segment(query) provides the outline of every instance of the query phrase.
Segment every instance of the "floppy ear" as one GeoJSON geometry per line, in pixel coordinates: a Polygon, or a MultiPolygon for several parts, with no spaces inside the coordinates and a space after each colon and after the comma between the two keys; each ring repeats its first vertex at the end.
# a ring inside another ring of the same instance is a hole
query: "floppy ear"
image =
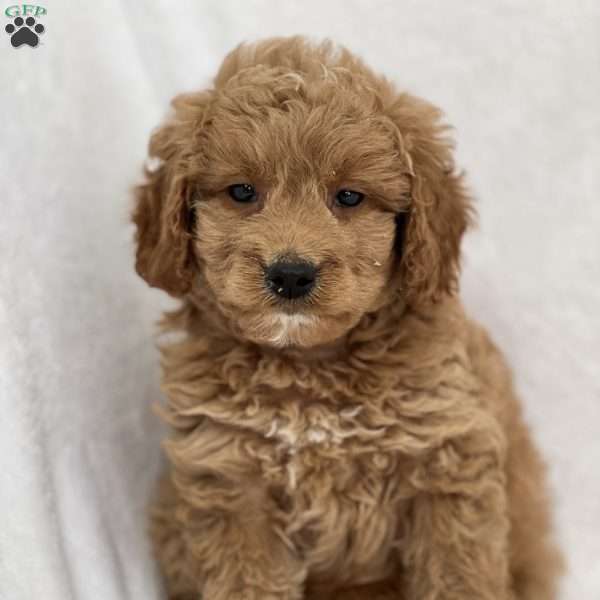
{"type": "Polygon", "coordinates": [[[441,123],[441,110],[407,93],[397,97],[390,110],[390,115],[400,133],[403,154],[411,172],[411,205],[407,216],[397,219],[398,226],[404,229],[396,236],[401,238],[401,280],[406,299],[409,304],[437,301],[444,295],[454,293],[458,286],[461,237],[472,220],[473,211],[471,201],[464,186],[462,174],[455,173],[452,153],[453,143],[445,136],[448,127],[441,123]]]}
{"type": "Polygon", "coordinates": [[[176,97],[172,102],[175,112],[174,118],[160,128],[152,135],[149,146],[149,157],[159,165],[154,169],[145,168],[146,183],[135,187],[135,205],[132,217],[137,229],[135,239],[137,245],[136,260],[136,270],[151,286],[160,288],[175,296],[182,296],[190,289],[194,267],[191,249],[192,229],[191,191],[186,181],[193,152],[194,133],[202,124],[206,101],[202,94],[176,97]]]}

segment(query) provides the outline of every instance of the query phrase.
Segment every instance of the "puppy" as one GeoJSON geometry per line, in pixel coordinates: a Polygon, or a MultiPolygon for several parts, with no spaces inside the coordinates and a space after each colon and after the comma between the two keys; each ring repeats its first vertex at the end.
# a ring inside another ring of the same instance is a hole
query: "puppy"
{"type": "Polygon", "coordinates": [[[473,218],[472,204],[461,174],[456,173],[446,129],[435,106],[396,89],[343,48],[292,37],[239,46],[225,58],[211,89],[175,97],[172,117],[153,134],[149,147],[154,166],[136,191],[137,272],[148,282],[181,300],[180,307],[163,318],[164,330],[181,332],[180,340],[163,348],[163,389],[169,401],[160,413],[174,432],[165,445],[171,467],[152,511],[152,535],[171,598],[294,600],[302,598],[455,600],[553,599],[562,559],[552,543],[543,464],[531,440],[504,361],[487,334],[464,314],[457,291],[461,237],[473,218]]]}

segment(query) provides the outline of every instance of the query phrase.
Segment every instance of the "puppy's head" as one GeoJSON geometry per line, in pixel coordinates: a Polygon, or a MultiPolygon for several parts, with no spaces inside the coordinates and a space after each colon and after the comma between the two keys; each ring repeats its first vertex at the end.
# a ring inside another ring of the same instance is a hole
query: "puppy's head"
{"type": "Polygon", "coordinates": [[[260,344],[312,346],[335,340],[355,326],[363,315],[396,300],[415,305],[432,302],[456,290],[460,240],[469,220],[470,204],[459,175],[455,174],[450,148],[438,109],[408,94],[396,94],[388,82],[376,76],[348,52],[327,44],[312,46],[300,38],[270,40],[236,49],[226,58],[211,90],[175,98],[173,118],[154,133],[149,153],[158,164],[146,173],[146,183],[138,187],[133,219],[137,227],[137,270],[149,283],[177,296],[209,291],[219,310],[242,336],[260,344]]]}

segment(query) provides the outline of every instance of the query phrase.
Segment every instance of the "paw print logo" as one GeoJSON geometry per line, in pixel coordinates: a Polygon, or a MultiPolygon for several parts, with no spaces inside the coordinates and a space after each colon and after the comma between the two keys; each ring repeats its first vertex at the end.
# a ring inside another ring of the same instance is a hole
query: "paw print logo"
{"type": "Polygon", "coordinates": [[[28,45],[31,47],[36,47],[39,42],[39,34],[42,34],[46,30],[42,24],[37,24],[34,18],[30,16],[25,20],[20,17],[16,17],[13,22],[13,24],[6,25],[5,30],[7,34],[11,35],[10,39],[12,46],[16,48],[24,44],[28,45]]]}

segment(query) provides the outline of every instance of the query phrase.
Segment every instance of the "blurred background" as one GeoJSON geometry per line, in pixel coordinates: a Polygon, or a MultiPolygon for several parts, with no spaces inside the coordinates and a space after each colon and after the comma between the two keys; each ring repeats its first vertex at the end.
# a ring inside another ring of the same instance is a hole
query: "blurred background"
{"type": "Polygon", "coordinates": [[[300,2],[254,1],[124,1],[39,2],[48,12],[37,19],[46,29],[38,46],[13,48],[3,26],[13,21],[4,12],[11,0],[2,5],[0,41],[0,495],[0,599],[91,600],[159,599],[162,593],[145,535],[145,508],[160,467],[160,427],[149,406],[160,398],[158,357],[153,345],[154,324],[162,309],[173,304],[164,294],[146,287],[133,271],[130,187],[139,180],[149,134],[163,117],[174,94],[208,86],[225,53],[244,40],[297,33],[340,41],[403,88],[442,106],[455,130],[458,164],[467,171],[480,215],[480,227],[466,238],[462,293],[470,313],[489,328],[511,362],[529,421],[548,462],[558,535],[569,563],[561,598],[572,600],[600,598],[600,65],[600,4],[596,1],[433,1],[304,0],[300,2]]]}

